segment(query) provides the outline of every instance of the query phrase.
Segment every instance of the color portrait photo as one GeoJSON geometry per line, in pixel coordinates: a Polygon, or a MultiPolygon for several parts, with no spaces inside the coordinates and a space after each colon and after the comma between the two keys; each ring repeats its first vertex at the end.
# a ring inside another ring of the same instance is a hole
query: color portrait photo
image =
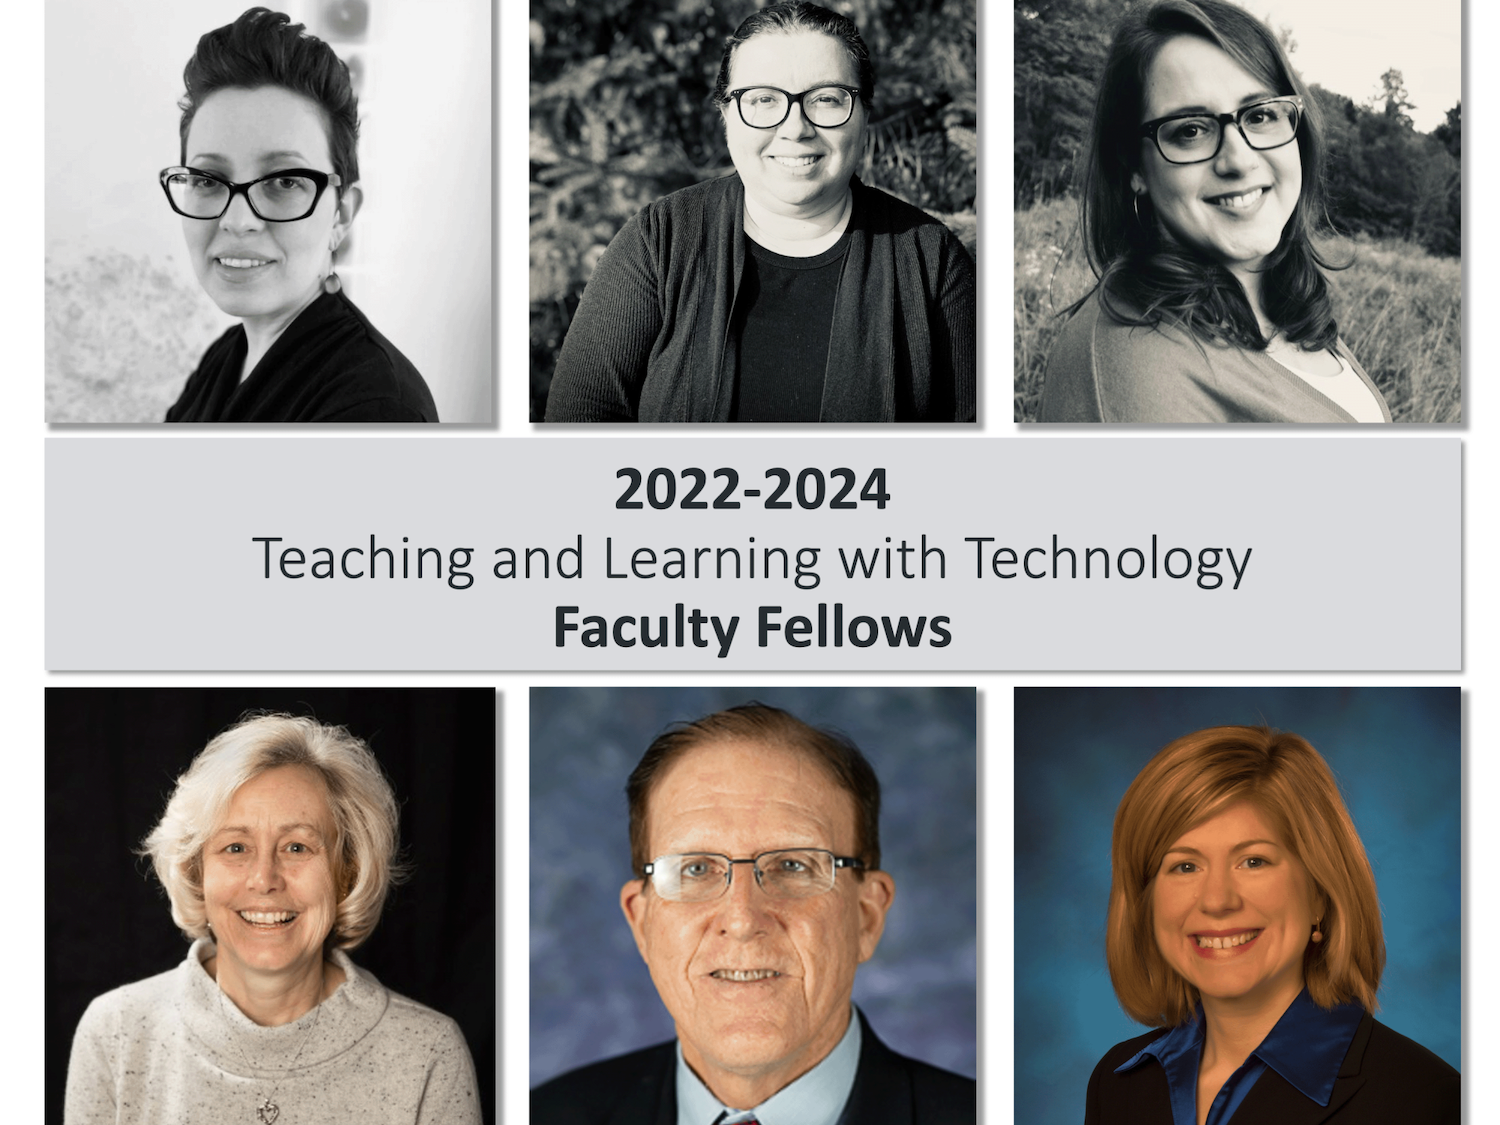
{"type": "Polygon", "coordinates": [[[1015,1120],[1039,1124],[1189,1119],[1215,1098],[1239,1121],[1458,1122],[1462,1056],[1461,709],[1458,688],[1337,688],[1017,688],[1015,696],[1016,907],[1015,1120]]]}
{"type": "Polygon", "coordinates": [[[873,686],[856,688],[532,688],[531,697],[530,1017],[531,1119],[537,1122],[677,1120],[674,1106],[692,1107],[692,1119],[757,1109],[770,1121],[804,1098],[870,1122],[956,1123],[975,1120],[977,997],[976,934],[976,695],[973,689],[873,686]]]}

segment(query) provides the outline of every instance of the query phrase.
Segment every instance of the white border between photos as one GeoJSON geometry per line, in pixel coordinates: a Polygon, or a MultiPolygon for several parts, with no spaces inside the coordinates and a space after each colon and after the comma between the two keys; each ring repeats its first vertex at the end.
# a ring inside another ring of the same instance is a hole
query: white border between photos
{"type": "MultiPolygon", "coordinates": [[[[36,171],[43,165],[42,75],[44,4],[23,4],[8,13],[7,30],[15,49],[0,77],[8,119],[0,204],[8,218],[6,248],[11,267],[0,286],[13,405],[0,422],[4,475],[0,544],[0,684],[5,716],[11,923],[0,943],[16,1033],[0,1058],[0,1073],[13,1117],[42,1119],[42,1037],[25,1031],[43,1011],[39,903],[43,903],[43,687],[52,686],[315,684],[492,686],[503,694],[501,852],[514,872],[527,847],[527,688],[533,684],[717,683],[714,676],[257,675],[195,676],[48,675],[45,670],[43,619],[43,312],[43,234],[36,171]]],[[[986,1121],[998,1125],[1012,1118],[1011,687],[1017,684],[1100,685],[1457,685],[1465,689],[1465,1072],[1471,1117],[1500,1097],[1500,1079],[1484,1078],[1476,1064],[1500,1053],[1500,1030],[1467,1015],[1500,998],[1500,966],[1471,954],[1474,939],[1500,925],[1500,875],[1487,857],[1500,840],[1488,801],[1500,801],[1500,627],[1492,552],[1500,550],[1494,515],[1500,507],[1500,395],[1492,390],[1490,356],[1473,352],[1470,333],[1464,407],[1473,424],[1452,431],[1465,439],[1466,596],[1465,671],[1459,675],[1113,675],[866,675],[856,682],[973,684],[980,689],[984,791],[981,1076],[986,1121]]],[[[498,65],[501,435],[526,438],[525,261],[523,254],[527,208],[520,175],[526,124],[526,12],[507,0],[497,13],[498,65]]],[[[1500,299],[1486,251],[1500,247],[1496,218],[1479,202],[1500,162],[1491,149],[1500,78],[1479,46],[1500,44],[1500,11],[1472,2],[1467,11],[1465,83],[1470,131],[1466,163],[1466,304],[1471,322],[1483,324],[1500,299]]],[[[1009,242],[1010,52],[1009,13],[991,8],[983,23],[985,162],[982,201],[989,258],[982,293],[999,326],[1011,300],[1010,265],[998,262],[1009,242]]],[[[501,904],[501,1121],[527,1120],[528,912],[524,877],[505,879],[501,904]]],[[[1009,437],[1010,335],[996,326],[984,341],[989,383],[982,402],[989,436],[1009,437]]],[[[1422,590],[1408,590],[1372,613],[1423,613],[1422,590]]],[[[853,677],[757,676],[767,684],[840,684],[853,677]]],[[[444,432],[454,440],[487,440],[491,430],[444,432]]],[[[110,544],[99,544],[101,566],[107,566],[110,544]]],[[[81,895],[73,909],[88,911],[91,904],[81,895]]],[[[59,440],[89,440],[76,430],[59,440]]],[[[1228,440],[1256,440],[1237,432],[1228,440]]]]}

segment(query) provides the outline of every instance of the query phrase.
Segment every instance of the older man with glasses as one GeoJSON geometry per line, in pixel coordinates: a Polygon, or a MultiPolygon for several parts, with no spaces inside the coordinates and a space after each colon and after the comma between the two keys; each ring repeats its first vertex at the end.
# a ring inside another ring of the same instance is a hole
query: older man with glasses
{"type": "Polygon", "coordinates": [[[621,888],[621,907],[663,1002],[674,1020],[678,1040],[572,1071],[535,1089],[530,1110],[533,1122],[612,1125],[958,1125],[976,1120],[976,1083],[895,1053],[881,1043],[851,1000],[856,969],[875,953],[895,891],[893,879],[880,869],[879,782],[856,746],[772,707],[750,703],[672,728],[653,742],[627,783],[633,868],[638,875],[621,888]]]}

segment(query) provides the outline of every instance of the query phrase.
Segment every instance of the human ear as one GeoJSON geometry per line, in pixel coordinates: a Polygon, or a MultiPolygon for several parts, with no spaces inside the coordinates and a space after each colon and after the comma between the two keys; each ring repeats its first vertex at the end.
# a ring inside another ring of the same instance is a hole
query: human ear
{"type": "Polygon", "coordinates": [[[882,936],[886,916],[894,897],[894,880],[886,871],[868,871],[857,887],[859,918],[859,962],[867,961],[874,953],[882,936]]]}
{"type": "Polygon", "coordinates": [[[1138,196],[1147,194],[1147,185],[1139,173],[1132,172],[1130,178],[1130,186],[1132,191],[1138,196]]]}
{"type": "Polygon", "coordinates": [[[627,922],[630,927],[639,952],[643,959],[648,961],[644,931],[645,918],[648,905],[645,898],[645,880],[635,879],[624,883],[620,893],[620,906],[627,922]]]}
{"type": "Polygon", "coordinates": [[[362,190],[357,183],[340,189],[338,199],[335,219],[330,237],[330,250],[337,250],[338,246],[348,234],[350,228],[362,204],[362,190]]]}

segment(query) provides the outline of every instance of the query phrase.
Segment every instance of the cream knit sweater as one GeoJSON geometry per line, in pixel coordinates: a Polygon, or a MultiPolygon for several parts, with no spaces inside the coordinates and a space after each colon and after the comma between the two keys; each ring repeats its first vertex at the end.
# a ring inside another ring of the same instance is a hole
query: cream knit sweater
{"type": "Polygon", "coordinates": [[[256,1026],[225,998],[201,964],[215,950],[211,942],[199,940],[175,969],[109,992],[91,1002],[75,1034],[68,1070],[64,1125],[171,1123],[175,1125],[260,1125],[256,1109],[268,1095],[280,1109],[274,1125],[437,1125],[477,1125],[481,1117],[474,1067],[461,1032],[452,1019],[390,991],[336,950],[332,956],[347,978],[328,999],[299,1020],[279,1027],[256,1026]]]}

